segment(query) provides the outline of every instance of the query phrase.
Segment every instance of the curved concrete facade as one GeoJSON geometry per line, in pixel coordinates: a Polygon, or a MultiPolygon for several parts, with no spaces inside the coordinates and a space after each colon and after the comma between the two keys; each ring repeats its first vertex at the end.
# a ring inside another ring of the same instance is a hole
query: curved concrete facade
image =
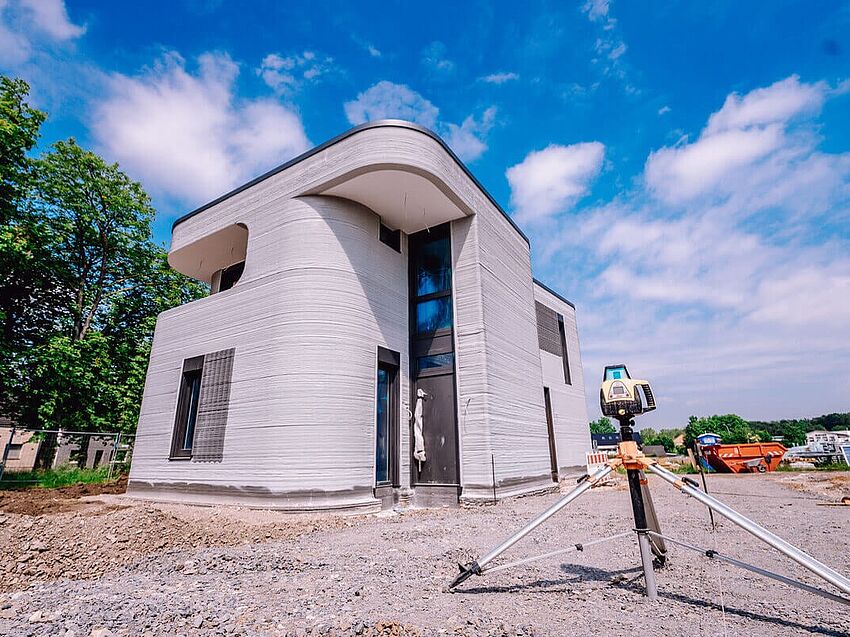
{"type": "MultiPolygon", "coordinates": [[[[375,487],[376,356],[379,346],[399,353],[399,486],[405,500],[411,489],[409,323],[407,234],[449,217],[453,274],[455,376],[461,498],[480,499],[493,497],[493,462],[499,497],[550,486],[548,437],[542,391],[544,376],[535,317],[535,298],[541,295],[532,282],[528,241],[439,140],[415,127],[388,123],[358,129],[181,220],[175,225],[171,249],[172,263],[192,272],[205,272],[204,239],[237,223],[249,229],[244,272],[235,287],[163,313],[158,319],[141,411],[129,487],[131,496],[187,501],[234,503],[295,510],[379,508],[375,487]],[[220,460],[169,459],[184,360],[223,350],[234,350],[220,460]],[[370,171],[406,172],[429,182],[420,192],[442,192],[443,201],[430,196],[424,214],[398,214],[393,193],[368,200],[394,209],[376,210],[336,194],[359,197],[357,177],[370,171]],[[379,241],[379,224],[392,218],[401,233],[400,253],[379,241]]],[[[576,374],[561,411],[558,445],[578,447],[557,455],[578,465],[586,446],[580,430],[588,428],[580,374],[576,374]]],[[[560,312],[567,306],[554,296],[546,300],[560,312]]],[[[576,334],[573,364],[581,370],[576,334]]],[[[568,328],[575,331],[574,312],[568,328]]]]}

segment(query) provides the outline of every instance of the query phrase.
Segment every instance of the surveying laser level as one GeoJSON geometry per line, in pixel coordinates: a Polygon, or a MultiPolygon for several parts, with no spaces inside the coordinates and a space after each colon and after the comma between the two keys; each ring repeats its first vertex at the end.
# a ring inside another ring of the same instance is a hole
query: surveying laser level
{"type": "Polygon", "coordinates": [[[631,379],[625,365],[605,366],[600,393],[600,406],[604,415],[613,417],[619,422],[621,438],[616,455],[596,471],[579,479],[577,486],[519,530],[483,556],[465,565],[458,564],[460,572],[448,586],[449,592],[474,575],[481,576],[557,555],[584,550],[592,546],[631,535],[627,532],[580,543],[536,556],[527,557],[511,563],[489,565],[492,561],[618,468],[624,468],[627,473],[635,526],[646,588],[647,597],[652,600],[658,599],[654,567],[664,565],[667,555],[664,540],[681,547],[700,552],[708,559],[721,561],[779,581],[850,607],[850,579],[812,557],[700,489],[698,483],[690,478],[678,476],[643,454],[633,436],[634,418],[655,408],[656,404],[649,381],[631,379]],[[701,549],[689,543],[662,535],[651,499],[644,470],[649,471],[685,495],[696,500],[834,586],[844,594],[839,595],[741,561],[714,550],[701,549]]]}
{"type": "Polygon", "coordinates": [[[656,408],[654,397],[648,381],[631,379],[626,366],[622,365],[606,366],[600,391],[600,405],[603,415],[613,417],[621,421],[625,418],[629,418],[643,414],[656,408]],[[641,398],[641,390],[644,395],[644,399],[641,398]]]}

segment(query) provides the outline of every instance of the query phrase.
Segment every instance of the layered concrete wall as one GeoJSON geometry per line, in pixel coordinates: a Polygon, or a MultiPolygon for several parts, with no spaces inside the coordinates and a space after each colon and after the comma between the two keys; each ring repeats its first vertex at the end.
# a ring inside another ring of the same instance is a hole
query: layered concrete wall
{"type": "MultiPolygon", "coordinates": [[[[406,249],[399,254],[378,240],[378,217],[358,204],[330,197],[278,198],[267,192],[269,198],[233,217],[250,229],[245,273],[234,288],[165,312],[158,319],[142,406],[130,480],[130,492],[150,497],[249,503],[288,508],[356,507],[374,505],[376,357],[378,345],[401,353],[401,414],[407,413],[407,274],[406,249]],[[235,347],[229,414],[222,462],[208,463],[168,459],[183,359],[235,347]]],[[[402,449],[407,449],[406,426],[402,426],[402,449]]],[[[407,479],[409,468],[402,466],[401,477],[407,479]]]]}
{"type": "Polygon", "coordinates": [[[347,200],[316,194],[374,166],[407,170],[428,178],[467,216],[451,222],[454,292],[457,405],[463,498],[492,497],[491,459],[495,459],[497,491],[502,497],[551,484],[543,385],[551,385],[561,466],[574,464],[570,449],[581,442],[575,428],[580,421],[586,433],[586,409],[573,310],[559,300],[545,302],[568,318],[568,335],[575,372],[572,386],[562,390],[547,380],[546,363],[538,349],[534,302],[540,292],[532,282],[528,242],[438,141],[418,130],[387,126],[359,131],[183,220],[174,230],[171,253],[202,260],[204,254],[191,252],[193,243],[236,223],[248,227],[248,247],[244,273],[234,288],[161,314],[158,321],[144,395],[130,479],[130,493],[149,497],[245,503],[296,509],[374,506],[376,347],[400,351],[400,475],[402,486],[410,486],[407,245],[403,234],[401,255],[378,240],[378,217],[367,208],[347,200]],[[229,414],[222,462],[168,460],[183,359],[235,347],[229,414]]]}
{"type": "Polygon", "coordinates": [[[528,244],[492,204],[481,200],[473,218],[453,222],[453,249],[455,261],[456,332],[458,358],[459,428],[461,435],[463,498],[492,498],[493,465],[498,496],[507,496],[550,485],[548,440],[534,309],[533,285],[528,244]]]}
{"type": "Polygon", "coordinates": [[[558,466],[562,470],[585,464],[585,452],[591,449],[591,444],[585,396],[584,374],[581,359],[575,308],[563,301],[535,283],[534,288],[535,300],[564,316],[565,337],[570,368],[571,384],[566,384],[563,366],[561,357],[539,349],[543,384],[550,389],[558,466]]]}

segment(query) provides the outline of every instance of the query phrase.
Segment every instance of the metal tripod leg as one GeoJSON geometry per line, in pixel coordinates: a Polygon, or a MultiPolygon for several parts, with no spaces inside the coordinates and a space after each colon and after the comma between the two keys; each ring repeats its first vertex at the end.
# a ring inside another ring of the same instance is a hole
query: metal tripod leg
{"type": "Polygon", "coordinates": [[[637,531],[639,548],[645,581],[646,592],[648,599],[652,601],[656,600],[658,595],[656,581],[653,564],[653,556],[650,544],[649,531],[645,529],[637,531]]]}
{"type": "Polygon", "coordinates": [[[850,594],[850,580],[754,522],[720,501],[682,480],[678,476],[656,464],[648,466],[652,472],[684,493],[695,498],[709,508],[755,536],[818,576],[832,584],[845,593],[850,594]]]}
{"type": "Polygon", "coordinates": [[[578,486],[513,535],[508,538],[483,557],[464,566],[459,564],[460,573],[449,586],[449,591],[473,575],[481,575],[483,567],[508,549],[552,516],[588,490],[597,482],[613,471],[611,464],[607,464],[581,481],[578,486]]]}

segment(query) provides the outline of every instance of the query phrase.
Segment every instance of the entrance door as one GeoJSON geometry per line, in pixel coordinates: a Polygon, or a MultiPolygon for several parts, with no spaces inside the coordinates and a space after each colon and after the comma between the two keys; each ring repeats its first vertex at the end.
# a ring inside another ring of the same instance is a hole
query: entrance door
{"type": "Polygon", "coordinates": [[[548,387],[544,387],[544,397],[547,425],[549,446],[551,474],[553,481],[558,482],[559,478],[554,430],[553,415],[551,401],[550,391],[548,387]]]}
{"type": "Polygon", "coordinates": [[[453,309],[451,243],[448,223],[409,236],[411,355],[411,409],[415,411],[419,389],[426,393],[422,405],[423,434],[426,460],[420,463],[414,456],[414,436],[411,437],[412,484],[435,486],[450,486],[455,489],[459,485],[457,421],[455,387],[455,360],[453,330],[453,309]]]}
{"type": "Polygon", "coordinates": [[[459,483],[457,459],[458,455],[455,419],[455,390],[453,373],[431,374],[421,372],[415,384],[417,389],[423,389],[427,395],[423,400],[423,435],[426,453],[426,462],[420,464],[413,458],[415,481],[420,484],[447,485],[455,486],[459,483]]]}

